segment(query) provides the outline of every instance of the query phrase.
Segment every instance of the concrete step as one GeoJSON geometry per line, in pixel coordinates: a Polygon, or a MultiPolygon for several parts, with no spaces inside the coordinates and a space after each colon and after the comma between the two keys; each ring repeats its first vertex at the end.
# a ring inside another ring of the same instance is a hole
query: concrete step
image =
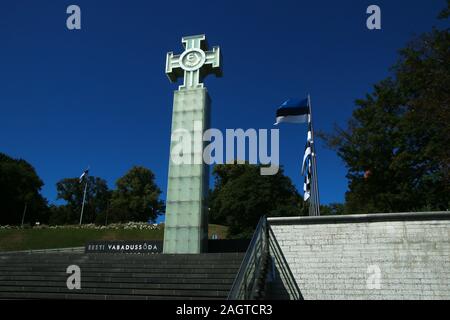
{"type": "Polygon", "coordinates": [[[244,254],[238,253],[187,255],[167,255],[161,254],[147,255],[59,253],[52,253],[0,254],[0,298],[17,299],[158,299],[225,299],[227,296],[238,270],[244,254]],[[81,290],[67,290],[66,281],[69,276],[66,272],[66,267],[73,264],[78,265],[81,269],[81,290]]]}
{"type": "Polygon", "coordinates": [[[93,262],[87,261],[81,261],[77,263],[74,261],[63,261],[59,262],[43,261],[35,262],[37,261],[29,261],[25,262],[12,261],[0,263],[0,270],[4,270],[16,268],[27,267],[66,267],[71,264],[76,264],[81,267],[82,266],[92,268],[100,267],[103,268],[116,268],[139,269],[153,268],[176,269],[185,268],[183,269],[204,268],[217,268],[222,269],[240,267],[241,261],[228,261],[220,261],[221,263],[215,261],[211,263],[193,263],[189,262],[177,263],[176,262],[170,263],[131,263],[127,264],[122,262],[118,263],[113,263],[105,261],[105,263],[100,263],[97,261],[93,262]]]}
{"type": "Polygon", "coordinates": [[[29,286],[25,287],[17,286],[0,286],[0,293],[15,292],[15,293],[24,292],[54,293],[63,293],[68,294],[74,292],[78,294],[84,293],[87,294],[101,294],[108,295],[106,294],[135,295],[140,295],[149,296],[153,295],[170,296],[181,296],[204,297],[206,296],[211,297],[222,297],[228,295],[228,290],[209,290],[175,289],[147,289],[125,288],[82,288],[78,290],[70,290],[64,286],[55,287],[47,286],[41,286],[37,287],[29,286]]]}
{"type": "MultiPolygon", "coordinates": [[[[98,278],[109,279],[119,278],[124,280],[135,279],[171,278],[176,279],[209,279],[214,280],[229,279],[234,279],[236,274],[228,273],[230,274],[210,274],[206,273],[198,274],[174,274],[156,273],[158,274],[140,273],[125,274],[119,273],[109,273],[104,272],[100,273],[91,273],[84,276],[88,276],[98,278]]],[[[6,272],[1,275],[15,277],[19,276],[38,276],[46,278],[49,276],[58,276],[67,278],[69,275],[64,272],[57,272],[59,273],[51,272],[6,272]]]]}
{"type": "MultiPolygon", "coordinates": [[[[94,282],[111,283],[149,284],[190,284],[194,285],[197,284],[223,284],[230,285],[233,283],[234,277],[220,278],[194,278],[168,277],[159,277],[143,278],[137,277],[133,278],[120,276],[114,277],[103,277],[84,275],[83,278],[83,282],[90,283],[94,282]]],[[[67,274],[57,276],[51,275],[47,276],[41,275],[28,275],[0,275],[0,285],[9,281],[47,281],[65,283],[67,279],[67,274]]]]}
{"type": "MultiPolygon", "coordinates": [[[[125,288],[138,289],[168,289],[173,290],[177,289],[186,290],[229,290],[229,284],[219,284],[215,283],[211,284],[193,283],[138,283],[116,282],[103,282],[98,280],[96,281],[83,281],[83,288],[120,288],[127,289],[125,288]]],[[[16,280],[8,280],[6,281],[2,281],[0,288],[4,287],[58,287],[65,286],[65,281],[50,281],[46,280],[38,281],[34,280],[30,281],[16,280]]]]}
{"type": "MultiPolygon", "coordinates": [[[[164,273],[171,274],[188,273],[193,274],[204,273],[219,274],[234,273],[237,266],[224,268],[215,266],[215,268],[210,267],[206,268],[201,267],[193,268],[180,267],[164,268],[158,267],[138,268],[116,267],[104,267],[100,266],[96,267],[84,266],[79,264],[82,273],[100,273],[106,270],[111,273],[117,272],[126,274],[145,273],[164,273]]],[[[34,265],[36,266],[18,266],[14,268],[0,268],[0,274],[5,274],[8,272],[65,272],[68,265],[61,267],[34,265]]]]}
{"type": "Polygon", "coordinates": [[[115,261],[126,261],[130,262],[142,260],[152,261],[157,260],[169,261],[176,260],[181,260],[185,261],[188,260],[195,261],[233,259],[242,259],[244,254],[245,253],[218,253],[196,254],[119,254],[95,254],[73,253],[14,253],[0,252],[0,260],[13,258],[17,259],[33,261],[40,260],[51,260],[49,261],[81,259],[106,261],[104,260],[115,261]]]}
{"type": "Polygon", "coordinates": [[[202,297],[180,296],[148,296],[126,295],[110,295],[82,294],[72,293],[68,294],[56,293],[41,293],[29,292],[25,293],[21,292],[14,292],[8,293],[4,296],[0,291],[0,299],[37,299],[42,300],[55,299],[62,300],[60,299],[70,300],[74,299],[79,300],[222,300],[227,297],[202,297]]]}

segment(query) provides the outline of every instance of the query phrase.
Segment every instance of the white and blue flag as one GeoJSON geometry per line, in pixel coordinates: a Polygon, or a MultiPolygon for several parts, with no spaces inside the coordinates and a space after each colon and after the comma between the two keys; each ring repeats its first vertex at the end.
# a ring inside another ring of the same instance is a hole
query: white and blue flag
{"type": "Polygon", "coordinates": [[[89,168],[85,170],[84,171],[81,175],[79,179],[79,183],[83,183],[82,182],[86,177],[87,179],[88,171],[89,173],[89,168]]]}
{"type": "Polygon", "coordinates": [[[289,123],[302,123],[309,122],[309,117],[310,111],[308,103],[308,99],[299,100],[297,99],[288,99],[277,109],[276,114],[276,123],[273,125],[277,125],[282,122],[289,123]]]}

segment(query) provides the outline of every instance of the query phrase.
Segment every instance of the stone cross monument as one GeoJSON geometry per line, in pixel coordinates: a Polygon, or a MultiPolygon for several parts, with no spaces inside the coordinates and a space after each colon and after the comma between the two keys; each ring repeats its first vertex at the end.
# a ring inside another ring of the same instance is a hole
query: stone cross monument
{"type": "Polygon", "coordinates": [[[217,76],[221,76],[221,59],[219,47],[214,47],[208,52],[205,35],[195,35],[181,38],[185,50],[181,55],[175,55],[171,52],[167,53],[166,64],[166,73],[172,83],[180,77],[184,76],[184,82],[174,94],[172,121],[172,128],[166,206],[166,216],[164,238],[164,253],[201,253],[207,250],[208,231],[207,212],[204,201],[209,187],[209,168],[203,161],[203,154],[204,144],[202,140],[203,132],[209,128],[211,100],[206,89],[201,81],[206,75],[213,73],[217,76]],[[183,162],[179,163],[174,161],[173,156],[177,151],[177,142],[174,138],[174,133],[181,129],[192,137],[189,159],[193,159],[190,163],[183,162]]]}

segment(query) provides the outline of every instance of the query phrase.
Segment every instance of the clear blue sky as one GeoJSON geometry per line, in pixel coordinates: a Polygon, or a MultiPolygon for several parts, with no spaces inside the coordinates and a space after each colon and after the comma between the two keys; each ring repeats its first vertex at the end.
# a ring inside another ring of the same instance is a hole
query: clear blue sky
{"type": "MultiPolygon", "coordinates": [[[[212,126],[218,128],[273,128],[275,109],[288,97],[304,98],[309,91],[312,97],[316,130],[330,131],[335,123],[344,125],[354,109],[354,100],[369,92],[373,84],[387,76],[389,68],[397,59],[397,52],[414,36],[439,25],[436,16],[445,5],[445,0],[421,1],[393,0],[241,1],[99,1],[1,0],[0,6],[0,151],[30,161],[45,184],[41,192],[51,203],[56,201],[55,183],[62,178],[78,176],[89,163],[92,174],[106,179],[110,186],[133,165],[142,165],[152,169],[165,196],[169,151],[172,97],[177,86],[169,82],[164,72],[166,51],[181,53],[181,36],[205,33],[210,45],[221,45],[224,61],[224,77],[219,79],[210,76],[205,82],[213,101],[212,112],[212,126]],[[80,5],[82,12],[82,31],[66,30],[66,7],[71,4],[80,5]],[[382,31],[369,31],[366,27],[366,8],[371,4],[380,5],[382,12],[382,31]]],[[[342,202],[347,186],[345,166],[333,152],[318,144],[318,169],[322,203],[342,202]]],[[[303,187],[299,170],[306,134],[306,126],[282,125],[280,135],[280,162],[299,190],[303,187]]]]}

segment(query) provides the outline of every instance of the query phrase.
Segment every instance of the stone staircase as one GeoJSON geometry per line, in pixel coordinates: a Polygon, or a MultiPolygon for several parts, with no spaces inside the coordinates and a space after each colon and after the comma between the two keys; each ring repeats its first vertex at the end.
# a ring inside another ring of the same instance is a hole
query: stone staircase
{"type": "Polygon", "coordinates": [[[0,299],[128,299],[181,299],[185,300],[208,299],[226,299],[242,261],[244,253],[211,253],[195,255],[191,254],[161,254],[145,255],[123,254],[100,254],[66,253],[20,253],[0,254],[0,299]],[[81,289],[69,290],[65,284],[70,275],[65,272],[69,265],[78,265],[81,270],[81,289]]]}

